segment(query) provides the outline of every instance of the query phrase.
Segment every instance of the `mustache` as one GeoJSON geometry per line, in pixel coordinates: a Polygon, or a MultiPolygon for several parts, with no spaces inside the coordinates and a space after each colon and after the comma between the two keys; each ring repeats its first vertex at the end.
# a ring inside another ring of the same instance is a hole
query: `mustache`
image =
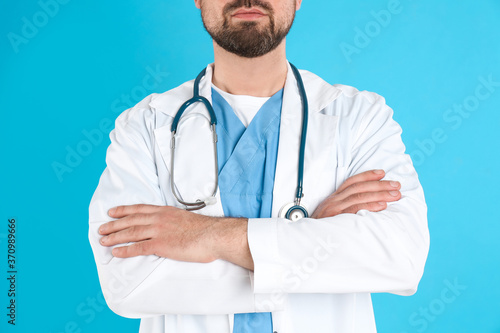
{"type": "Polygon", "coordinates": [[[268,11],[271,16],[273,13],[273,9],[271,5],[267,2],[262,0],[236,0],[232,2],[225,5],[224,10],[224,14],[228,15],[230,12],[236,9],[243,7],[248,7],[246,8],[255,7],[259,7],[268,11]]]}

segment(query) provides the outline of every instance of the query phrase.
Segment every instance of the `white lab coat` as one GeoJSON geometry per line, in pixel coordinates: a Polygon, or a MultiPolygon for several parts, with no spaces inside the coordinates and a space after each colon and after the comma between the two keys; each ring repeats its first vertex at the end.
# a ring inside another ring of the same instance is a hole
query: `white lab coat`
{"type": "MultiPolygon", "coordinates": [[[[170,127],[173,118],[181,104],[192,96],[193,80],[167,92],[150,95],[136,106],[126,111],[117,119],[106,158],[107,166],[91,201],[89,237],[97,265],[100,282],[107,303],[114,312],[124,317],[142,318],[140,332],[232,333],[234,313],[272,311],[274,331],[281,333],[326,332],[376,332],[370,293],[384,292],[411,296],[416,290],[424,268],[429,246],[425,199],[416,172],[401,140],[401,128],[392,118],[392,111],[379,95],[342,85],[330,85],[312,73],[301,71],[309,102],[309,122],[305,158],[304,191],[303,203],[310,212],[350,176],[372,169],[385,169],[387,179],[401,181],[402,198],[381,212],[362,211],[318,220],[308,219],[292,222],[277,218],[281,206],[293,201],[295,195],[302,110],[296,81],[289,66],[284,93],[273,201],[272,219],[249,219],[248,239],[255,266],[254,272],[222,260],[206,263],[181,262],[152,255],[124,259],[114,258],[110,249],[99,244],[98,226],[110,220],[106,211],[113,206],[142,203],[179,206],[170,189],[171,134],[170,127]]],[[[189,108],[179,127],[176,144],[175,173],[176,186],[186,201],[210,196],[214,182],[213,150],[208,122],[199,114],[206,114],[205,108],[199,103],[189,108]]],[[[200,94],[211,100],[212,68],[210,64],[200,86],[200,94]]],[[[211,216],[224,216],[218,193],[217,203],[197,212],[211,216]]]]}

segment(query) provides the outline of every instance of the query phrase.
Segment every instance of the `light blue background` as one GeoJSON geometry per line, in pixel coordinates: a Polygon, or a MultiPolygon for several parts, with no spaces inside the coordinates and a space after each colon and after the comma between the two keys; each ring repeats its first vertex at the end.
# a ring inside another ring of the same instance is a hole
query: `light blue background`
{"type": "MultiPolygon", "coordinates": [[[[70,1],[57,9],[57,13],[43,22],[42,6],[35,1],[19,0],[0,3],[0,81],[2,162],[0,248],[1,332],[15,332],[137,332],[139,321],[119,317],[106,308],[87,306],[88,300],[99,297],[100,288],[87,236],[88,203],[104,168],[109,128],[99,129],[100,123],[115,119],[119,113],[149,93],[165,91],[193,78],[213,58],[211,42],[202,27],[199,14],[192,1],[70,1]],[[7,220],[10,216],[17,219],[18,316],[15,330],[6,325],[6,246],[7,220]],[[86,149],[85,155],[58,179],[53,167],[54,162],[66,164],[68,149],[86,149]],[[22,34],[24,18],[41,26],[16,50],[9,41],[9,33],[22,34]],[[150,89],[141,88],[150,68],[164,72],[150,89]],[[84,131],[105,133],[101,141],[98,134],[90,145],[84,131]],[[122,95],[136,94],[131,101],[123,102],[122,95]]],[[[400,10],[385,26],[377,25],[372,13],[389,8],[389,0],[305,0],[288,39],[288,58],[300,68],[309,69],[332,83],[341,83],[376,92],[384,96],[404,130],[403,139],[415,160],[428,203],[431,246],[424,276],[416,296],[406,297],[385,294],[373,296],[379,332],[500,332],[500,221],[498,188],[500,184],[500,87],[495,87],[488,98],[479,101],[468,116],[446,121],[447,110],[455,104],[472,103],[481,77],[500,82],[500,4],[499,0],[465,1],[400,0],[400,10]],[[356,31],[366,28],[372,36],[361,45],[358,35],[358,53],[345,57],[339,45],[355,45],[356,31]],[[448,283],[462,285],[461,290],[448,290],[448,283]],[[441,133],[431,143],[433,130],[441,133]]]]}

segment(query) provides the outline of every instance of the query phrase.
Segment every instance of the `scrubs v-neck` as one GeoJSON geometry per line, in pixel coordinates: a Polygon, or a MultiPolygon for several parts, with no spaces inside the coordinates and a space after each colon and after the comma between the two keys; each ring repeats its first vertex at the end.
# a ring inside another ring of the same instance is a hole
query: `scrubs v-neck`
{"type": "MultiPolygon", "coordinates": [[[[217,119],[216,129],[218,137],[217,150],[218,148],[219,188],[221,201],[225,216],[255,218],[267,218],[271,217],[273,191],[278,148],[281,110],[283,89],[272,96],[259,110],[246,129],[231,107],[216,90],[212,88],[212,103],[217,119]]],[[[265,313],[247,313],[234,315],[234,326],[233,333],[272,333],[272,319],[270,311],[265,313]]]]}

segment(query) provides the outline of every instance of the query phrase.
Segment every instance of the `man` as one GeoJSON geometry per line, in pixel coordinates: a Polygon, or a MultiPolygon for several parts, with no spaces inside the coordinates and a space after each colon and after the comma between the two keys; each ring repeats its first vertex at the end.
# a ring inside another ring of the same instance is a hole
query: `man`
{"type": "Polygon", "coordinates": [[[205,107],[200,103],[190,106],[178,125],[175,144],[171,139],[171,125],[180,106],[193,96],[193,81],[163,94],[153,94],[118,117],[107,154],[107,167],[91,202],[89,238],[94,252],[103,293],[110,308],[119,315],[142,319],[140,332],[376,332],[370,292],[388,292],[403,295],[413,295],[422,276],[429,244],[425,202],[420,184],[400,137],[401,129],[392,119],[392,111],[380,96],[341,85],[331,86],[313,74],[301,70],[309,108],[304,164],[304,192],[300,202],[313,214],[294,222],[278,217],[283,206],[293,201],[296,192],[304,101],[299,93],[298,81],[286,59],[286,37],[302,0],[195,0],[206,28],[214,40],[214,64],[209,65],[199,85],[199,93],[211,102],[217,116],[218,164],[215,170],[212,138],[205,107]],[[215,171],[219,179],[215,203],[207,199],[207,206],[195,212],[186,211],[175,195],[188,202],[210,197],[216,180],[215,171]],[[175,168],[174,185],[169,186],[175,168]]]}

